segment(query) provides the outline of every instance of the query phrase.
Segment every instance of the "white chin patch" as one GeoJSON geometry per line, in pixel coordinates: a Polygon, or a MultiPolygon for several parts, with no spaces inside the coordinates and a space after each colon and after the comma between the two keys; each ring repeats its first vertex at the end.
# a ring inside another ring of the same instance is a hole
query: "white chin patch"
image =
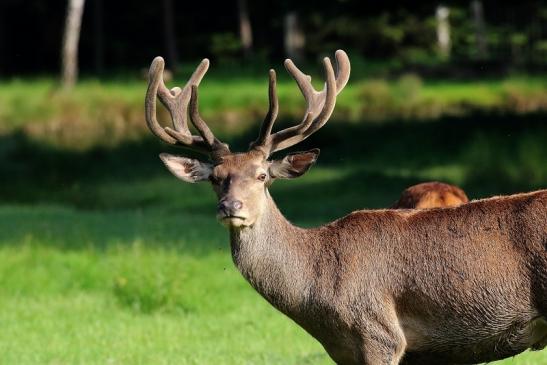
{"type": "Polygon", "coordinates": [[[247,226],[247,220],[243,218],[233,217],[218,217],[219,221],[225,226],[229,228],[232,227],[238,228],[247,226]]]}

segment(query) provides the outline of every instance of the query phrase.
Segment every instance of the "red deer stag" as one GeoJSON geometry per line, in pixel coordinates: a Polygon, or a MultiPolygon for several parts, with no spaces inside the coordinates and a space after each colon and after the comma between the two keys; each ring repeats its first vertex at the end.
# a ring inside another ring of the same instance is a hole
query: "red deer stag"
{"type": "Polygon", "coordinates": [[[186,182],[209,181],[218,196],[217,218],[229,229],[233,261],[242,274],[256,290],[276,308],[291,318],[320,342],[334,361],[340,364],[472,364],[509,357],[528,349],[541,349],[547,345],[547,190],[475,201],[452,209],[410,210],[361,210],[321,227],[306,229],[294,226],[281,214],[267,189],[277,179],[288,179],[302,176],[316,161],[320,150],[292,153],[279,160],[269,160],[271,154],[297,144],[322,127],[332,114],[337,96],[349,79],[350,63],[346,54],[339,50],[336,54],[337,67],[335,72],[328,57],[323,61],[327,83],[321,92],[313,88],[310,77],[303,73],[288,59],[284,65],[295,80],[307,103],[305,115],[301,123],[273,133],[272,128],[278,112],[275,71],[269,71],[269,110],[256,139],[247,152],[234,153],[213,134],[198,112],[198,86],[210,63],[203,60],[184,88],[167,89],[162,80],[163,59],[158,57],[151,64],[145,107],[149,129],[164,142],[201,152],[210,158],[206,161],[162,153],[159,157],[175,176],[186,182]],[[156,119],[156,95],[169,111],[175,128],[161,127],[156,119]],[[199,134],[193,136],[188,128],[187,114],[199,134]]]}
{"type": "Polygon", "coordinates": [[[467,203],[469,200],[467,196],[463,190],[456,186],[439,182],[425,182],[409,187],[403,191],[399,199],[391,208],[396,209],[423,209],[445,207],[452,207],[461,205],[467,203]]]}

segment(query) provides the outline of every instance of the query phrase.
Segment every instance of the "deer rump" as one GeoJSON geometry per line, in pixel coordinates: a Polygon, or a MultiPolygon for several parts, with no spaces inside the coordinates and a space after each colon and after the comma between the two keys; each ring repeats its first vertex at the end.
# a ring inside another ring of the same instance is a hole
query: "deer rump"
{"type": "Polygon", "coordinates": [[[402,364],[469,364],[496,360],[517,354],[529,348],[542,349],[547,343],[547,190],[537,192],[475,201],[455,208],[400,211],[391,210],[355,212],[326,226],[310,231],[316,238],[314,273],[316,280],[303,302],[310,306],[306,310],[288,314],[320,341],[334,359],[355,359],[355,339],[350,334],[357,328],[371,333],[388,347],[398,327],[403,331],[406,348],[402,364]]]}

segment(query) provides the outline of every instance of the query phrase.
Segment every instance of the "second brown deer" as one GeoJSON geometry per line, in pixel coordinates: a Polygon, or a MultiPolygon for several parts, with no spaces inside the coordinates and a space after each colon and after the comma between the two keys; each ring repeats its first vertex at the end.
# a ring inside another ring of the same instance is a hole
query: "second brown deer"
{"type": "Polygon", "coordinates": [[[213,134],[198,112],[198,86],[209,65],[207,59],[202,62],[183,89],[167,89],[162,80],[163,60],[157,57],[151,65],[146,102],[146,119],[151,131],[166,143],[201,152],[209,158],[201,160],[167,154],[159,156],[175,177],[187,182],[210,182],[218,197],[217,217],[229,230],[232,257],[237,268],[253,287],[276,308],[292,319],[318,340],[337,364],[473,364],[510,357],[530,348],[538,350],[547,346],[547,190],[475,201],[454,208],[417,210],[361,210],[320,227],[306,229],[295,226],[283,216],[269,193],[269,187],[275,180],[296,178],[304,174],[317,160],[320,150],[292,153],[279,160],[270,160],[271,153],[296,145],[326,124],[334,109],[336,96],[346,86],[350,71],[349,59],[343,51],[336,51],[336,71],[327,57],[324,61],[326,84],[322,91],[315,91],[310,79],[288,59],[284,65],[296,81],[308,105],[303,120],[294,126],[273,133],[272,129],[278,112],[275,71],[270,71],[269,85],[270,107],[258,137],[247,152],[234,153],[213,134]],[[162,127],[156,119],[156,95],[167,108],[173,120],[173,128],[162,127]],[[199,135],[192,135],[188,126],[188,112],[199,135]]]}
{"type": "Polygon", "coordinates": [[[439,182],[426,182],[411,186],[403,191],[398,201],[393,204],[390,208],[397,209],[424,209],[446,207],[452,207],[467,203],[469,200],[467,196],[463,190],[457,186],[439,182]]]}

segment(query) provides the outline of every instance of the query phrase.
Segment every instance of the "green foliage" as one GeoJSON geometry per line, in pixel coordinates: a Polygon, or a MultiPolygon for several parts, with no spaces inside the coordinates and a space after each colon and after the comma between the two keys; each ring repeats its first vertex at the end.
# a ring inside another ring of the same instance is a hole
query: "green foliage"
{"type": "Polygon", "coordinates": [[[358,93],[358,97],[362,102],[363,107],[367,109],[361,113],[367,114],[369,118],[373,115],[387,110],[391,107],[393,102],[390,87],[386,81],[380,79],[378,80],[372,80],[362,84],[360,92],[358,93]]]}
{"type": "MultiPolygon", "coordinates": [[[[545,25],[547,9],[544,2],[536,0],[490,3],[483,0],[484,34],[488,51],[484,58],[477,57],[476,32],[470,1],[456,2],[422,1],[415,3],[397,1],[365,2],[357,0],[329,1],[302,1],[297,2],[277,1],[247,1],[248,11],[253,37],[253,54],[266,63],[278,62],[284,56],[283,27],[288,12],[296,12],[306,38],[305,56],[311,61],[338,48],[351,50],[353,55],[411,66],[420,65],[424,70],[436,71],[439,67],[455,76],[460,75],[462,71],[480,73],[478,66],[497,66],[493,74],[501,75],[507,68],[525,70],[545,69],[547,59],[541,43],[546,41],[545,25]],[[436,52],[437,42],[435,10],[440,5],[446,6],[450,11],[451,57],[442,61],[436,52]]],[[[80,40],[80,68],[84,74],[96,75],[100,73],[133,72],[148,64],[155,55],[166,55],[166,32],[151,32],[151,28],[168,22],[160,6],[152,9],[142,0],[135,0],[129,3],[105,2],[101,7],[85,9],[83,16],[83,25],[80,40]],[[107,16],[118,13],[121,17],[107,16]]],[[[3,77],[22,74],[33,75],[42,73],[57,74],[59,66],[59,48],[67,3],[60,1],[43,6],[43,0],[14,1],[8,0],[0,4],[2,14],[9,14],[0,24],[0,34],[7,34],[9,30],[24,27],[25,32],[11,32],[9,42],[3,42],[2,54],[9,55],[0,64],[0,72],[3,77]]],[[[215,63],[246,63],[250,58],[243,55],[237,27],[239,18],[237,2],[223,1],[212,4],[201,2],[174,4],[170,15],[174,31],[172,36],[179,53],[178,58],[186,62],[206,57],[212,58],[215,63]]]]}
{"type": "Polygon", "coordinates": [[[423,86],[422,79],[418,75],[414,74],[403,74],[397,81],[395,88],[395,96],[401,100],[411,103],[415,102],[419,99],[421,90],[423,86]]]}
{"type": "Polygon", "coordinates": [[[232,33],[218,33],[212,35],[211,40],[210,52],[221,62],[226,62],[233,61],[239,57],[242,51],[242,47],[240,39],[232,33]]]}
{"type": "Polygon", "coordinates": [[[484,179],[488,176],[495,176],[502,181],[513,182],[525,180],[534,186],[542,186],[547,180],[547,169],[538,167],[545,164],[545,142],[540,140],[531,132],[527,131],[517,138],[504,138],[498,135],[492,135],[488,133],[482,132],[476,135],[470,143],[464,158],[468,161],[469,165],[468,175],[469,179],[476,180],[484,179]],[[503,144],[507,145],[504,149],[499,147],[503,144]]]}

